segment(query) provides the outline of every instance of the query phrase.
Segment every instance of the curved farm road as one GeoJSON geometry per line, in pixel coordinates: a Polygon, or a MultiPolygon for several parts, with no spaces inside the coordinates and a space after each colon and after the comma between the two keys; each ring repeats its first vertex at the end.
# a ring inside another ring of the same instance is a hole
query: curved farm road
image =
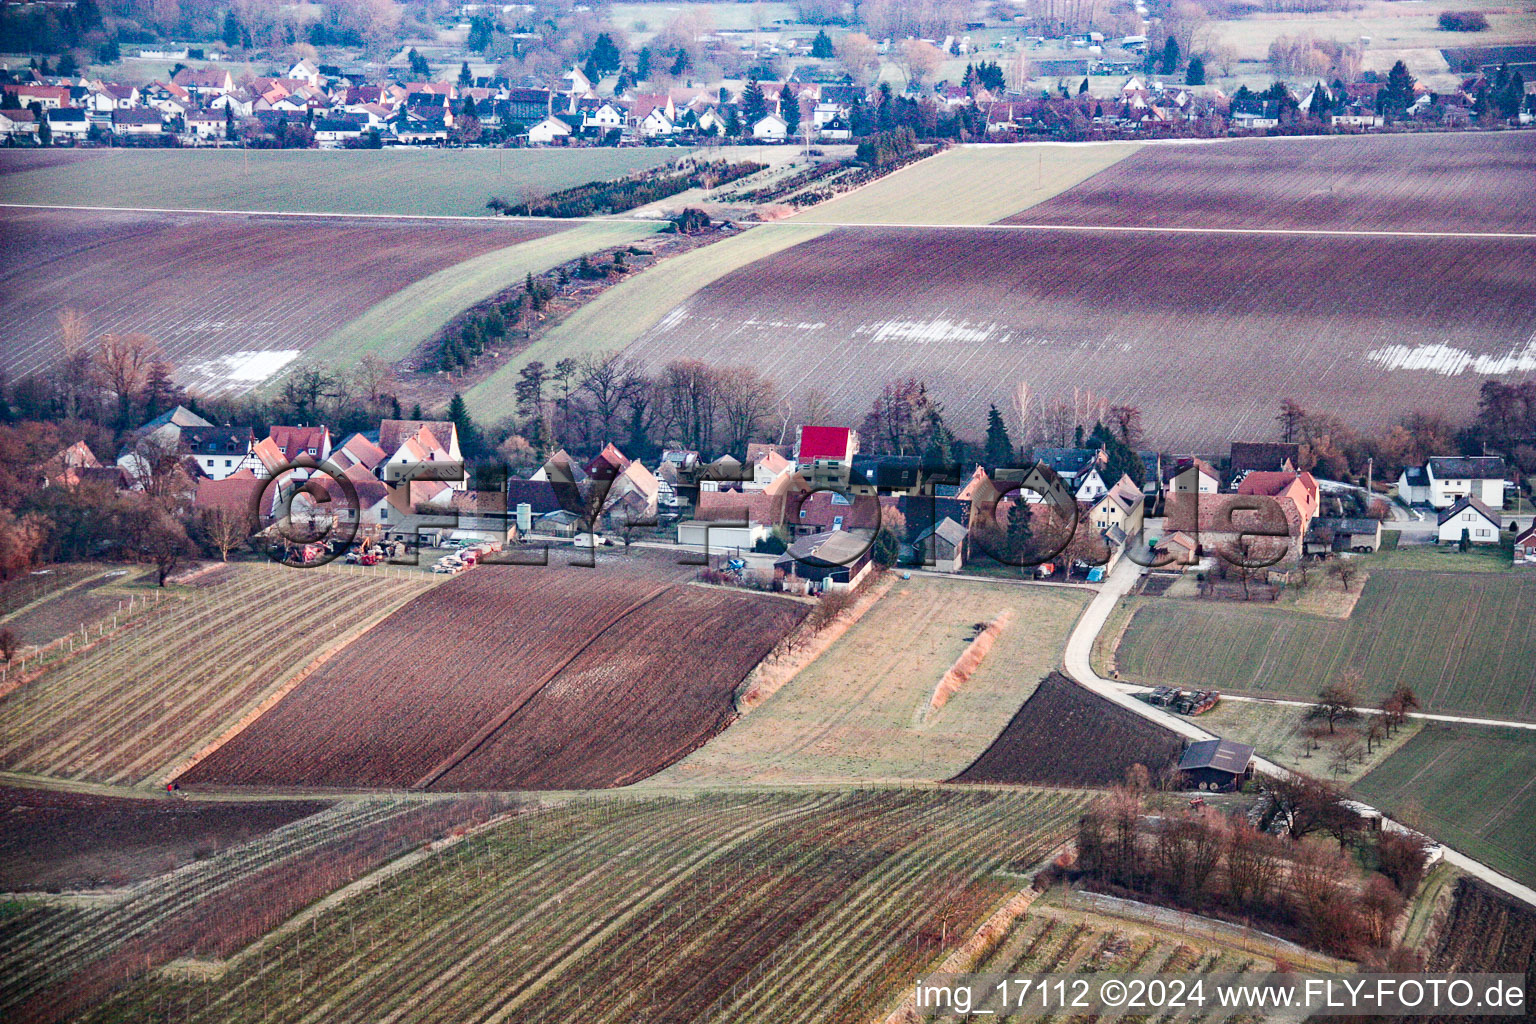
{"type": "MultiPolygon", "coordinates": [[[[1079,683],[1103,697],[1194,741],[1218,737],[1190,721],[1136,699],[1122,685],[1099,677],[1092,667],[1091,654],[1094,643],[1113,609],[1134,585],[1142,568],[1128,558],[1122,558],[1106,579],[1099,592],[1082,615],[1068,640],[1064,660],[1065,672],[1079,683]]],[[[1536,891],[1441,843],[1442,857],[1455,867],[1531,905],[1536,906],[1536,891]]],[[[1288,769],[1262,758],[1254,757],[1254,766],[1265,773],[1283,777],[1290,774],[1288,769]]],[[[1404,826],[1383,815],[1382,821],[1393,827],[1406,830],[1404,826]]],[[[1478,722],[1476,719],[1452,719],[1451,721],[1478,722]]],[[[1367,805],[1356,803],[1359,808],[1375,811],[1367,805]]],[[[1485,724],[1511,725],[1516,723],[1494,722],[1485,724]]],[[[1445,716],[1419,716],[1441,718],[1445,716]]]]}

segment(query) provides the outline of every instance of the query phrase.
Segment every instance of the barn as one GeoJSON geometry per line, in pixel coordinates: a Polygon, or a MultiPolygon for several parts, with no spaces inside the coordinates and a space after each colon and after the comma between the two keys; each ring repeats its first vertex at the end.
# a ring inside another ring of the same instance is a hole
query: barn
{"type": "Polygon", "coordinates": [[[1200,789],[1227,790],[1235,788],[1251,776],[1254,747],[1225,739],[1211,739],[1193,742],[1185,750],[1179,764],[1179,769],[1188,783],[1200,789]]]}

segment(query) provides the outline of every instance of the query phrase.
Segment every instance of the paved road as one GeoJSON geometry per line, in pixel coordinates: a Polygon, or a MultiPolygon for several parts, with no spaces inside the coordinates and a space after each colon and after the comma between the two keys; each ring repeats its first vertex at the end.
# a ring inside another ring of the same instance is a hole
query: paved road
{"type": "MultiPolygon", "coordinates": [[[[1370,229],[1194,227],[1090,224],[1086,225],[1057,224],[983,223],[802,222],[792,219],[778,221],[740,222],[739,227],[853,229],[879,231],[898,229],[941,231],[1013,232],[1048,231],[1091,233],[1148,233],[1210,235],[1295,235],[1304,236],[1458,238],[1536,240],[1536,233],[1520,232],[1408,231],[1370,229]]],[[[555,218],[545,217],[498,217],[490,215],[436,215],[389,213],[345,213],[300,211],[108,206],[102,205],[57,205],[36,203],[0,202],[0,208],[101,212],[147,213],[290,218],[501,222],[512,225],[530,221],[551,221],[559,224],[633,222],[664,223],[660,218],[624,216],[555,218]]]]}
{"type": "MultiPolygon", "coordinates": [[[[1067,643],[1064,661],[1066,673],[1084,686],[1107,699],[1193,740],[1216,738],[1215,734],[1199,727],[1191,720],[1154,707],[1131,696],[1125,686],[1098,676],[1092,668],[1091,655],[1094,643],[1118,601],[1134,586],[1142,568],[1124,557],[1116,566],[1078,622],[1067,643]]],[[[1441,844],[1442,857],[1456,868],[1536,907],[1536,891],[1469,857],[1441,844]]],[[[1290,770],[1266,759],[1254,757],[1254,766],[1258,771],[1283,778],[1291,774],[1290,770]]],[[[1383,823],[1388,827],[1406,831],[1404,826],[1383,815],[1383,823]]],[[[1367,805],[1356,804],[1362,809],[1375,811],[1367,805]]]]}
{"type": "MultiPolygon", "coordinates": [[[[1530,722],[1413,712],[1408,717],[1423,720],[1482,726],[1498,727],[1536,731],[1536,722],[1530,722]]],[[[1297,700],[1239,695],[1222,693],[1221,701],[1228,701],[1305,708],[1313,706],[1313,702],[1297,700]]],[[[1127,694],[1150,693],[1154,687],[1118,681],[1106,681],[1127,694]]],[[[1363,714],[1378,715],[1384,713],[1377,709],[1363,707],[1358,710],[1363,714]]]]}

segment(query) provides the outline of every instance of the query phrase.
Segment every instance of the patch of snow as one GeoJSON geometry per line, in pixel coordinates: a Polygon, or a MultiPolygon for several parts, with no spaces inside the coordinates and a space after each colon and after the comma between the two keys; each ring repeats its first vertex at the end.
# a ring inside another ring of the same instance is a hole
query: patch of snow
{"type": "Polygon", "coordinates": [[[301,354],[301,350],[245,350],[191,365],[184,370],[183,376],[187,385],[214,391],[254,387],[274,376],[301,354]]]}
{"type": "Polygon", "coordinates": [[[991,340],[999,328],[997,323],[973,323],[969,321],[955,321],[944,317],[931,320],[916,320],[894,319],[862,325],[853,333],[867,335],[875,342],[896,341],[905,341],[923,344],[937,342],[983,342],[991,340]]]}
{"type": "Polygon", "coordinates": [[[1497,375],[1514,372],[1528,372],[1536,370],[1536,335],[1521,348],[1511,350],[1506,356],[1478,355],[1469,351],[1440,343],[1415,346],[1390,345],[1367,352],[1366,358],[1390,370],[1422,370],[1454,376],[1469,371],[1486,375],[1497,375]]]}

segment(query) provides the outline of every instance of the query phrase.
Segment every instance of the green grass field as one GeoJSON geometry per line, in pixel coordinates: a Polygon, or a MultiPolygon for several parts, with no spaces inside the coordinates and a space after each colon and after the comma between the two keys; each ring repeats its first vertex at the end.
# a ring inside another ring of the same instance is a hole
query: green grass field
{"type": "Polygon", "coordinates": [[[513,200],[662,165],[687,155],[690,150],[658,148],[554,150],[427,150],[335,151],[301,150],[103,150],[63,164],[25,171],[36,152],[0,152],[0,178],[0,203],[275,212],[473,216],[487,215],[485,204],[493,195],[513,200]]]}
{"type": "Polygon", "coordinates": [[[1001,220],[1041,203],[1131,155],[1140,147],[1134,143],[1082,144],[1038,144],[958,147],[910,165],[850,193],[828,201],[792,218],[794,223],[925,224],[985,224],[1001,220]]]}
{"type": "Polygon", "coordinates": [[[1417,815],[1426,831],[1466,854],[1527,884],[1536,884],[1536,731],[1431,722],[1395,754],[1353,786],[1365,800],[1412,821],[1417,815]]]}
{"type": "Polygon", "coordinates": [[[1512,570],[1513,535],[1505,533],[1497,545],[1478,545],[1463,553],[1453,544],[1421,544],[1399,545],[1400,534],[1396,531],[1384,531],[1382,547],[1379,552],[1361,561],[1361,565],[1367,568],[1430,570],[1464,572],[1507,572],[1512,570]]]}
{"type": "Polygon", "coordinates": [[[416,282],[386,298],[306,352],[305,361],[322,362],[332,367],[350,365],[370,351],[391,362],[402,358],[431,337],[447,322],[478,302],[524,280],[527,274],[540,274],[557,265],[593,251],[649,235],[658,229],[656,224],[629,222],[580,223],[565,231],[519,243],[460,263],[416,282]]]}
{"type": "Polygon", "coordinates": [[[1059,665],[1066,637],[1089,595],[1062,589],[940,579],[899,580],[858,622],[788,683],[701,749],[651,781],[665,783],[765,783],[943,779],[962,771],[990,744],[1047,673],[1059,665]],[[923,714],[936,685],[968,645],[975,623],[992,621],[1007,608],[1013,616],[974,673],[938,711],[923,714]]]}
{"type": "Polygon", "coordinates": [[[522,367],[537,359],[550,366],[560,359],[622,350],[696,292],[729,273],[772,254],[825,233],[826,228],[781,225],[758,227],[663,261],[608,290],[567,318],[464,396],[474,417],[487,423],[515,412],[514,387],[522,367]]]}
{"type": "Polygon", "coordinates": [[[1448,573],[1373,570],[1350,619],[1341,620],[1237,602],[1152,598],[1140,600],[1115,656],[1121,677],[1139,683],[1214,687],[1227,691],[1306,700],[1353,668],[1362,671],[1362,695],[1374,703],[1400,682],[1413,687],[1427,712],[1536,721],[1536,631],[1530,626],[1536,613],[1536,574],[1448,573]]]}

